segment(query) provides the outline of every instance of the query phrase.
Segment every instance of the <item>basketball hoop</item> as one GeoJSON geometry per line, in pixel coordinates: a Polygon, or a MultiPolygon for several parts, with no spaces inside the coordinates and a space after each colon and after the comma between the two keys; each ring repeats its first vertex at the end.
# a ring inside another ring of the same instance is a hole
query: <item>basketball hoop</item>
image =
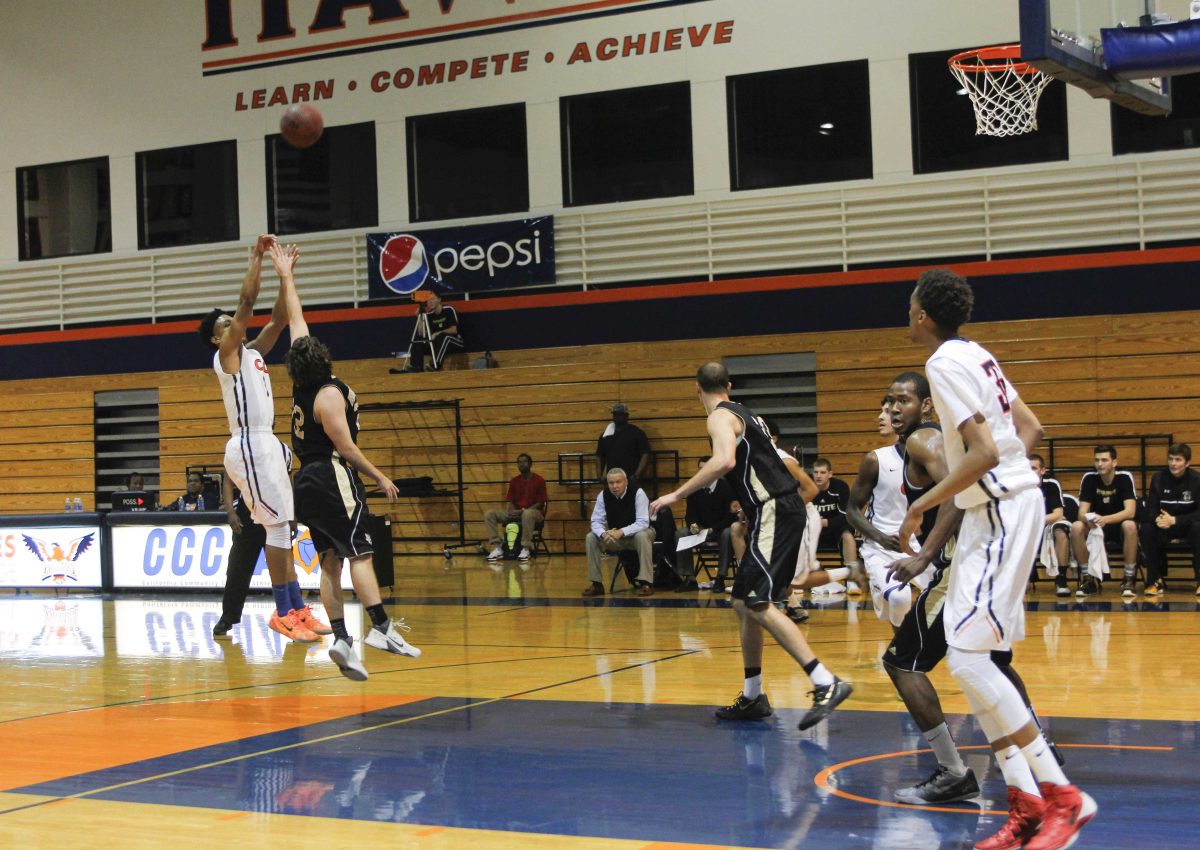
{"type": "Polygon", "coordinates": [[[956,54],[948,60],[949,68],[971,99],[976,118],[976,134],[1002,137],[1027,133],[1037,129],[1037,106],[1040,95],[1051,80],[1051,76],[1020,60],[1020,44],[979,48],[956,54]]]}

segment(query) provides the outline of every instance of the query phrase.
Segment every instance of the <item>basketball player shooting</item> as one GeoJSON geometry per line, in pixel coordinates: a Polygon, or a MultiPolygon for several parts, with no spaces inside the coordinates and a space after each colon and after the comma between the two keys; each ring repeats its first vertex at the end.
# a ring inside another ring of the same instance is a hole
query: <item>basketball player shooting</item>
{"type": "MultiPolygon", "coordinates": [[[[912,555],[911,536],[920,529],[924,513],[952,499],[964,512],[951,567],[943,613],[949,671],[964,692],[990,744],[1008,786],[1009,818],[997,834],[974,845],[979,850],[1021,847],[1027,850],[1056,850],[1069,846],[1098,810],[1095,801],[1069,782],[1015,686],[995,664],[991,652],[1008,652],[1024,635],[1024,589],[1045,520],[1039,480],[1027,461],[1045,433],[1038,419],[1017,393],[989,351],[959,336],[959,328],[970,319],[974,294],[964,279],[946,270],[930,270],[921,274],[910,300],[909,323],[911,338],[931,351],[925,367],[936,411],[942,423],[948,474],[909,506],[899,531],[900,544],[912,555]]],[[[906,582],[926,566],[913,558],[892,566],[892,577],[906,582]]]]}
{"type": "Polygon", "coordinates": [[[268,322],[252,342],[246,342],[246,333],[260,289],[262,256],[276,244],[273,236],[262,235],[251,250],[249,264],[234,313],[230,315],[216,308],[200,321],[199,332],[202,341],[215,352],[212,365],[219,381],[231,433],[224,455],[225,470],[249,504],[252,518],[266,529],[265,554],[277,611],[268,622],[271,629],[296,641],[312,642],[330,631],[305,604],[296,578],[292,555],[290,525],[294,520],[292,488],[290,479],[291,453],[273,434],[274,408],[272,385],[264,357],[272,350],[288,320],[282,285],[268,322]]]}

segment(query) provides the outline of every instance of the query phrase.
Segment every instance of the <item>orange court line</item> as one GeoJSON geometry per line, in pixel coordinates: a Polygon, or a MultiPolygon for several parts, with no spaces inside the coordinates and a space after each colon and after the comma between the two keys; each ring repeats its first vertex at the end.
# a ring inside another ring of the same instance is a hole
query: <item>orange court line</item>
{"type": "MultiPolygon", "coordinates": [[[[972,808],[954,808],[906,804],[855,795],[832,786],[829,781],[833,774],[845,768],[869,762],[910,755],[933,752],[929,749],[920,749],[879,754],[846,761],[823,769],[813,778],[816,786],[845,799],[873,805],[921,811],[930,811],[976,815],[1007,815],[1007,810],[1002,811],[972,808]]],[[[1094,744],[1068,744],[1058,743],[1060,748],[1116,749],[1146,751],[1173,751],[1175,747],[1169,746],[1094,744]]],[[[968,745],[959,747],[959,750],[990,749],[990,745],[968,745]]]]}
{"type": "Polygon", "coordinates": [[[424,837],[439,833],[440,832],[445,830],[445,827],[439,827],[433,827],[416,832],[416,837],[424,837]]]}
{"type": "Polygon", "coordinates": [[[332,695],[251,697],[185,702],[142,704],[99,708],[13,721],[0,726],[0,752],[4,752],[5,765],[0,784],[2,791],[283,730],[415,702],[427,697],[414,695],[332,695]]]}

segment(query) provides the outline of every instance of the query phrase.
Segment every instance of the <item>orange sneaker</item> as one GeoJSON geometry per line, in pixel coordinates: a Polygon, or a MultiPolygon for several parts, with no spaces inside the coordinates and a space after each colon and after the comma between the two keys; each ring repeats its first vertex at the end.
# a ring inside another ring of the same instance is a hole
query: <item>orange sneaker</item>
{"type": "Polygon", "coordinates": [[[332,634],[332,629],[317,618],[309,606],[305,606],[304,608],[296,610],[290,612],[302,626],[317,635],[327,635],[332,634]]]}
{"type": "Polygon", "coordinates": [[[1012,786],[1008,786],[1009,818],[994,835],[975,844],[975,850],[1019,850],[1037,834],[1045,809],[1045,803],[1041,797],[1022,791],[1012,786]]]}
{"type": "Polygon", "coordinates": [[[1073,785],[1056,786],[1049,783],[1040,783],[1039,787],[1045,800],[1045,811],[1042,826],[1037,834],[1027,845],[1028,850],[1061,850],[1070,846],[1075,842],[1078,832],[1096,815],[1097,805],[1093,799],[1073,785]]]}
{"type": "Polygon", "coordinates": [[[314,642],[318,641],[318,636],[298,622],[293,611],[281,618],[277,612],[272,614],[269,623],[269,628],[290,639],[300,642],[314,642]]]}

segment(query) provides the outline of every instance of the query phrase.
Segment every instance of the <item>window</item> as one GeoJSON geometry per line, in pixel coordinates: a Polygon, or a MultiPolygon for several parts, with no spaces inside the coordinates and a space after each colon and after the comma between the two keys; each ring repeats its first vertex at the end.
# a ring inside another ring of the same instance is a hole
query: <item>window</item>
{"type": "Polygon", "coordinates": [[[1200,73],[1171,77],[1172,113],[1167,116],[1149,116],[1112,104],[1111,111],[1113,154],[1141,153],[1164,150],[1183,149],[1200,145],[1200,73]]]}
{"type": "Polygon", "coordinates": [[[268,224],[271,232],[281,235],[377,225],[378,217],[375,132],[373,122],[326,128],[319,141],[307,149],[294,149],[277,134],[267,136],[266,153],[268,224]]]}
{"type": "Polygon", "coordinates": [[[415,221],[490,215],[529,210],[529,188],[525,105],[516,104],[496,107],[411,117],[407,119],[407,132],[410,218],[415,221]]]}
{"type": "Polygon", "coordinates": [[[727,101],[731,188],[739,190],[872,178],[872,161],[868,61],[860,60],[729,77],[727,81],[727,101]]]}
{"type": "Polygon", "coordinates": [[[145,249],[236,240],[239,234],[237,164],[237,144],[233,140],[138,153],[136,158],[138,199],[138,243],[140,249],[145,249]]]}
{"type": "Polygon", "coordinates": [[[19,258],[25,260],[106,252],[111,251],[111,235],[109,162],[107,157],[47,165],[18,168],[16,172],[20,235],[19,258]]]}
{"type": "Polygon", "coordinates": [[[694,186],[691,129],[690,85],[685,82],[562,98],[560,102],[561,120],[564,204],[568,206],[617,202],[692,194],[694,186]]]}
{"type": "Polygon", "coordinates": [[[1053,80],[1042,93],[1038,109],[1038,128],[1035,132],[1002,138],[976,134],[974,112],[969,98],[949,71],[947,60],[959,50],[909,54],[909,74],[914,173],[932,173],[967,169],[1006,166],[1068,159],[1068,147],[1065,83],[1053,80]]]}

